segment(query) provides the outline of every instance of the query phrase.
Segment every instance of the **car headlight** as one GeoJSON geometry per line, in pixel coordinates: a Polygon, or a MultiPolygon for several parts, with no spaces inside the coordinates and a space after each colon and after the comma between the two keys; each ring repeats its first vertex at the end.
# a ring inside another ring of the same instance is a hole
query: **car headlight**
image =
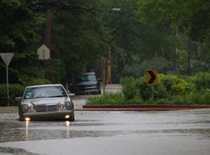
{"type": "Polygon", "coordinates": [[[69,101],[67,101],[66,100],[65,105],[66,110],[70,110],[73,109],[73,103],[69,101]]]}
{"type": "Polygon", "coordinates": [[[30,104],[23,104],[22,106],[22,110],[24,113],[27,112],[34,112],[35,110],[33,104],[29,103],[30,104]]]}

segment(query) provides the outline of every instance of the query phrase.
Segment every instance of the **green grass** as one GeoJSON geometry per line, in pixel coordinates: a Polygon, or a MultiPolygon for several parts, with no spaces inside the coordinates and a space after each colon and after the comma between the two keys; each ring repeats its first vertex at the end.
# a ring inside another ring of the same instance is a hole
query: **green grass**
{"type": "Polygon", "coordinates": [[[115,105],[120,104],[135,104],[143,101],[140,100],[142,99],[136,98],[130,100],[126,100],[124,96],[121,94],[105,94],[105,95],[94,97],[89,98],[88,100],[88,104],[111,104],[115,105]]]}
{"type": "Polygon", "coordinates": [[[141,98],[137,97],[136,97],[132,99],[127,99],[121,94],[107,94],[100,96],[88,98],[88,104],[97,104],[101,105],[106,104],[117,105],[124,104],[210,104],[210,93],[208,92],[202,92],[200,93],[192,93],[187,95],[179,96],[175,96],[164,98],[156,99],[142,100],[141,98]]]}

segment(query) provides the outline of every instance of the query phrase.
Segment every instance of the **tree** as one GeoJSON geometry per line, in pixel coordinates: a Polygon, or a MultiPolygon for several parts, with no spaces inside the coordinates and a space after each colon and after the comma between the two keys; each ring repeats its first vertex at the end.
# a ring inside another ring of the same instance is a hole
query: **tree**
{"type": "MultiPolygon", "coordinates": [[[[31,6],[32,6],[31,1],[25,0],[13,0],[9,1],[5,0],[1,0],[0,3],[1,14],[0,15],[0,30],[1,28],[0,37],[0,48],[2,52],[15,52],[15,57],[12,63],[12,67],[10,70],[10,74],[13,74],[14,82],[21,82],[19,75],[27,74],[27,72],[23,72],[22,68],[28,68],[27,71],[33,70],[31,68],[36,68],[33,66],[28,66],[25,64],[31,64],[35,60],[34,56],[35,56],[35,47],[39,47],[37,46],[41,39],[40,30],[42,26],[45,21],[44,15],[39,12],[34,11],[31,6]],[[27,59],[31,57],[33,59],[27,59]]],[[[2,73],[1,76],[5,76],[2,73]]]]}
{"type": "MultiPolygon", "coordinates": [[[[160,31],[165,31],[175,36],[176,36],[176,54],[179,49],[185,48],[188,56],[187,57],[188,64],[186,69],[189,73],[191,70],[193,56],[192,49],[192,44],[194,44],[194,41],[198,42],[202,42],[207,40],[208,36],[209,26],[209,22],[206,22],[210,16],[208,13],[209,7],[209,1],[205,0],[190,0],[186,1],[176,0],[167,1],[161,0],[139,0],[139,12],[140,20],[145,23],[159,27],[160,31]],[[178,36],[183,36],[188,39],[181,48],[179,42],[183,39],[178,36]]],[[[177,62],[177,57],[176,55],[175,62],[177,62]]]]}
{"type": "Polygon", "coordinates": [[[97,8],[97,2],[89,0],[90,1],[70,1],[70,0],[66,2],[68,2],[71,7],[66,9],[55,12],[53,27],[53,41],[55,44],[55,48],[57,52],[56,57],[61,59],[64,63],[66,74],[66,80],[68,80],[76,73],[84,72],[89,68],[94,68],[97,63],[99,56],[103,51],[103,43],[100,38],[100,27],[97,19],[98,19],[96,12],[97,8]]]}

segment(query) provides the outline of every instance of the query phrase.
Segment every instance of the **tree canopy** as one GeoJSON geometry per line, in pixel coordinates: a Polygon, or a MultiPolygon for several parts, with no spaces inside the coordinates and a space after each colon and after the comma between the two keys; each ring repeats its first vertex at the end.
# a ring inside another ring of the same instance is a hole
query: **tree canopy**
{"type": "MultiPolygon", "coordinates": [[[[164,0],[94,0],[43,0],[0,0],[0,7],[1,11],[0,18],[0,46],[1,52],[15,52],[15,57],[10,68],[11,82],[25,84],[37,82],[38,81],[65,82],[76,74],[87,71],[95,71],[100,75],[102,71],[102,58],[107,57],[110,49],[112,56],[113,80],[118,82],[122,76],[142,74],[146,68],[154,67],[163,72],[167,72],[190,73],[205,70],[209,70],[209,65],[210,55],[209,51],[210,31],[210,0],[172,0],[168,1],[164,0]],[[46,37],[50,42],[49,46],[52,56],[50,60],[43,62],[38,59],[36,51],[43,43],[48,44],[46,37]]],[[[0,83],[5,82],[5,74],[3,61],[0,64],[0,83]]]]}

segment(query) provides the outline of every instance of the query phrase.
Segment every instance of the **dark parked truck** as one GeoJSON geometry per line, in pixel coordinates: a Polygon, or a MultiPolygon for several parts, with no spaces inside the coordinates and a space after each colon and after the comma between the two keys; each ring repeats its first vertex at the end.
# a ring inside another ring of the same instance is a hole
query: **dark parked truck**
{"type": "Polygon", "coordinates": [[[101,93],[100,86],[100,82],[97,80],[95,72],[87,72],[82,74],[78,77],[71,83],[70,88],[71,92],[77,94],[99,94],[101,93]]]}

